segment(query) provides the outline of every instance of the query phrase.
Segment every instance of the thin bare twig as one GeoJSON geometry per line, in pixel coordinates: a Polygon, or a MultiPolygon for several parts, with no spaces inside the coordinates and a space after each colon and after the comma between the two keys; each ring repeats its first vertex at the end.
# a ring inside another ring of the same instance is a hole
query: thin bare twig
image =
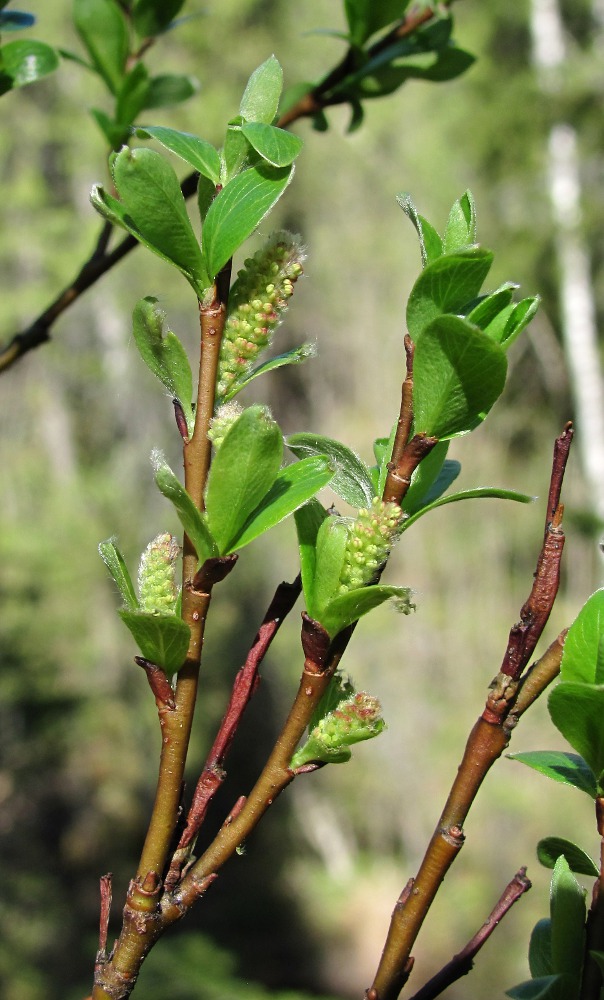
{"type": "Polygon", "coordinates": [[[413,1000],[433,1000],[444,992],[451,985],[470,972],[473,967],[476,955],[511,908],[531,887],[531,882],[526,876],[526,868],[522,867],[516,874],[505,889],[493,910],[483,925],[462,950],[455,956],[410,999],[413,1000]]]}

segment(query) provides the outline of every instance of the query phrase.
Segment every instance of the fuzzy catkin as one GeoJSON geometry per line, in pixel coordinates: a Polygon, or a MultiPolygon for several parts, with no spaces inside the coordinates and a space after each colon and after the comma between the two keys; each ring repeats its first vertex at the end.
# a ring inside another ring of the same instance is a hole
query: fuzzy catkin
{"type": "Polygon", "coordinates": [[[340,579],[339,593],[343,594],[347,592],[364,586],[370,582],[376,572],[386,559],[395,540],[403,517],[402,511],[397,504],[374,498],[370,508],[361,508],[355,521],[351,524],[340,579]]]}

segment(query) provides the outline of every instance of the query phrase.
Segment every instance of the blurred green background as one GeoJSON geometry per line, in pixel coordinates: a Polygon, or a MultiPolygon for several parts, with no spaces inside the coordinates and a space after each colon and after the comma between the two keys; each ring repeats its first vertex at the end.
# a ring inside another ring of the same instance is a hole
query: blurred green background
{"type": "MultiPolygon", "coordinates": [[[[529,4],[455,3],[456,40],[479,58],[465,77],[442,86],[411,82],[390,98],[368,104],[364,127],[347,136],[348,110],[329,111],[330,131],[319,135],[305,120],[294,127],[306,142],[293,184],[260,236],[281,225],[301,234],[309,258],[276,349],[316,339],[319,360],[272,374],[247,390],[245,402],[268,401],[285,432],[312,430],[337,437],[369,460],[373,438],[387,433],[399,407],[406,297],[421,265],[415,233],[394,200],[397,192],[410,191],[421,212],[442,229],[451,202],[470,186],[478,204],[480,241],[497,252],[490,286],[511,278],[543,298],[543,309],[512,354],[507,391],[484,426],[449,451],[462,462],[461,487],[496,484],[540,496],[532,507],[478,500],[437,511],[410,531],[390,562],[388,580],[414,587],[418,613],[406,619],[382,608],[361,624],[344,661],[356,684],[381,698],[389,729],[380,739],[358,748],[347,767],[329,767],[294,784],[194,913],[153,952],[139,987],[146,1000],[260,1000],[272,991],[359,997],[372,978],[394,902],[406,880],[415,872],[513,624],[529,591],[541,537],[553,439],[575,412],[561,346],[554,230],[545,182],[547,134],[557,117],[574,121],[579,137],[585,223],[598,315],[604,307],[603,254],[601,27],[588,0],[562,3],[568,50],[562,87],[544,96],[531,64],[529,4]]],[[[149,815],[159,738],[156,714],[128,634],[115,615],[116,597],[96,550],[99,541],[115,534],[132,567],[151,536],[178,527],[152,482],[148,453],[160,446],[178,469],[179,449],[170,404],[140,361],[131,338],[130,315],[138,297],[157,294],[173,329],[194,348],[197,310],[191,291],[161,262],[139,249],[77,302],[54,327],[53,338],[0,378],[0,987],[5,1000],[76,1000],[88,993],[98,931],[98,877],[113,871],[116,922],[149,815]]],[[[92,183],[106,181],[106,150],[87,109],[105,100],[95,78],[67,62],[54,76],[1,99],[1,339],[28,324],[70,279],[94,245],[99,223],[87,200],[92,183]]],[[[534,885],[480,954],[474,974],[444,994],[449,999],[496,997],[525,976],[529,928],[547,911],[549,874],[535,862],[535,843],[547,833],[575,837],[587,851],[598,852],[589,801],[503,759],[494,767],[466,826],[467,841],[416,946],[415,989],[476,932],[517,867],[527,863],[534,885]]],[[[312,29],[345,27],[339,3],[322,0],[303,5],[273,0],[189,0],[183,13],[199,14],[157,43],[150,62],[155,72],[191,72],[201,90],[188,104],[153,115],[148,124],[171,124],[218,143],[251,71],[273,51],[284,66],[286,85],[317,78],[341,57],[342,41],[312,29]]],[[[215,600],[206,642],[206,673],[195,727],[190,781],[212,739],[232,681],[277,583],[297,572],[294,530],[290,522],[247,550],[215,600]]],[[[274,644],[229,766],[229,779],[209,821],[209,838],[237,797],[249,789],[292,698],[300,670],[297,609],[274,644]]],[[[565,489],[567,540],[562,587],[546,641],[568,624],[602,577],[593,507],[577,452],[571,457],[565,489]]],[[[31,36],[77,50],[68,3],[30,2],[26,7],[39,17],[31,36]]],[[[539,703],[514,736],[514,750],[558,746],[544,704],[539,703]]]]}

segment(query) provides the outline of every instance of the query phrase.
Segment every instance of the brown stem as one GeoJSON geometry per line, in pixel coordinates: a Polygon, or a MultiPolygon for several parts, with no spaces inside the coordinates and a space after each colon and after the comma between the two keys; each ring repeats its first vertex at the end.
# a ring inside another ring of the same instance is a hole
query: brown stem
{"type": "Polygon", "coordinates": [[[444,992],[451,985],[470,972],[473,967],[475,957],[498,925],[518,899],[531,888],[531,882],[526,876],[526,868],[522,867],[516,874],[505,889],[493,910],[485,922],[464,948],[416,993],[410,1000],[433,1000],[444,992]]]}
{"type": "MultiPolygon", "coordinates": [[[[479,789],[490,768],[508,746],[513,726],[519,719],[519,711],[507,725],[518,695],[520,674],[546,623],[559,584],[559,566],[564,536],[561,528],[562,506],[559,501],[563,475],[572,432],[568,424],[555,446],[544,539],[530,596],[522,608],[520,624],[512,629],[501,669],[492,684],[484,710],[471,731],[463,757],[442,814],[427,849],[411,893],[395,907],[381,960],[372,986],[376,1000],[396,1000],[408,977],[410,952],[441,883],[463,844],[463,825],[479,789]]],[[[544,678],[553,676],[563,648],[558,639],[546,653],[547,663],[543,670],[534,669],[531,685],[524,694],[523,712],[541,690],[544,678]]]]}
{"type": "MultiPolygon", "coordinates": [[[[266,613],[243,666],[236,676],[228,706],[196,787],[187,820],[165,882],[166,892],[172,891],[177,883],[183,868],[188,862],[195,840],[207,813],[211,801],[226,776],[224,764],[244,712],[259,683],[259,668],[269,648],[283,621],[292,609],[301,591],[301,579],[299,575],[293,583],[282,582],[278,587],[266,613]]],[[[231,815],[230,823],[236,817],[231,815]]]]}

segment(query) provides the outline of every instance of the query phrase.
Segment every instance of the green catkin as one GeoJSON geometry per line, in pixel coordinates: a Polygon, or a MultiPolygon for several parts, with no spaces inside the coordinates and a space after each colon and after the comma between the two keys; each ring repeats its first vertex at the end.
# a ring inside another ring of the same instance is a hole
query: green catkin
{"type": "Polygon", "coordinates": [[[217,383],[217,398],[223,398],[238,380],[247,373],[260,352],[270,344],[274,332],[281,321],[293,292],[295,283],[303,270],[302,264],[305,256],[298,238],[283,230],[272,235],[262,249],[244,262],[244,268],[240,270],[230,295],[229,310],[220,352],[217,383]]]}
{"type": "Polygon", "coordinates": [[[220,405],[210,423],[210,428],[208,432],[208,436],[215,448],[218,449],[231,427],[243,412],[243,408],[237,403],[233,401],[220,405]]]}
{"type": "Polygon", "coordinates": [[[327,749],[332,750],[371,738],[381,732],[385,725],[381,713],[381,705],[377,698],[365,692],[357,692],[347,699],[340,702],[334,710],[326,715],[318,724],[311,735],[327,749]]]}
{"type": "Polygon", "coordinates": [[[142,610],[148,612],[175,613],[178,591],[175,580],[175,564],[180,552],[180,548],[175,537],[168,533],[162,533],[150,542],[141,557],[138,575],[139,598],[142,610]]]}
{"type": "Polygon", "coordinates": [[[397,504],[374,498],[369,509],[363,508],[358,511],[358,516],[350,527],[340,579],[339,593],[343,594],[368,584],[387,557],[398,533],[403,517],[402,511],[397,504]]]}

